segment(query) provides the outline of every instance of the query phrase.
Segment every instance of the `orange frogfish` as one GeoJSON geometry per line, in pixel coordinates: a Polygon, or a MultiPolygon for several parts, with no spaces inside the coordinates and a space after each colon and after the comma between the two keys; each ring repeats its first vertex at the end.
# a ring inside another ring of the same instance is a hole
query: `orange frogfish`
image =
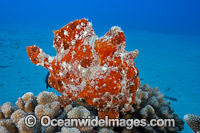
{"type": "Polygon", "coordinates": [[[61,93],[60,99],[61,105],[64,107],[76,99],[80,98],[84,99],[87,104],[97,109],[99,118],[105,118],[106,115],[110,118],[119,118],[119,111],[129,111],[134,103],[136,92],[140,85],[140,81],[138,76],[139,72],[133,61],[138,54],[138,49],[131,52],[125,51],[125,36],[123,31],[117,26],[112,27],[103,37],[99,37],[95,34],[91,23],[84,19],[80,19],[69,23],[69,24],[54,32],[55,36],[54,37],[53,45],[57,52],[57,56],[53,57],[46,54],[38,47],[34,45],[32,46],[27,46],[27,53],[32,63],[42,66],[49,70],[50,74],[48,81],[49,85],[61,93]]]}

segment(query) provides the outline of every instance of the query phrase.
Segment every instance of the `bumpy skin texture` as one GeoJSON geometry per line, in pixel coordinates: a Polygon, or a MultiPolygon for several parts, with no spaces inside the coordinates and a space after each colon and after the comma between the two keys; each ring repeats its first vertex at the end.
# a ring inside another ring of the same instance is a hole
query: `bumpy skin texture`
{"type": "Polygon", "coordinates": [[[27,53],[32,62],[32,63],[43,66],[50,71],[50,76],[48,80],[49,84],[55,89],[62,94],[60,101],[63,106],[70,104],[74,100],[78,98],[82,98],[90,105],[94,107],[98,110],[98,114],[100,118],[104,118],[106,115],[110,118],[118,118],[120,110],[126,111],[130,110],[132,104],[134,103],[136,91],[139,87],[140,83],[138,76],[138,71],[133,61],[136,57],[138,53],[138,49],[131,52],[125,52],[125,36],[123,32],[120,28],[115,26],[110,29],[103,37],[99,38],[95,34],[91,23],[84,19],[80,19],[70,23],[58,30],[54,32],[54,47],[58,53],[54,58],[46,54],[37,46],[27,46],[27,53]]]}

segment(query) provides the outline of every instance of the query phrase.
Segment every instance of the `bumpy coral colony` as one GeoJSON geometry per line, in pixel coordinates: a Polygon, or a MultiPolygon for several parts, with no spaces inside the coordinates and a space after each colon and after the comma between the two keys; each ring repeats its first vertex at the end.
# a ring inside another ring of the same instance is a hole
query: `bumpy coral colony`
{"type": "Polygon", "coordinates": [[[125,51],[125,36],[122,30],[116,26],[112,27],[103,37],[99,38],[95,34],[91,23],[84,19],[80,19],[70,23],[53,33],[55,34],[54,41],[54,47],[58,53],[54,58],[46,54],[38,47],[34,45],[32,46],[27,46],[27,52],[30,59],[34,64],[43,66],[50,71],[50,75],[48,81],[52,87],[62,94],[60,97],[60,101],[63,107],[69,104],[76,99],[82,98],[90,105],[94,107],[98,110],[98,116],[103,119],[106,115],[110,118],[118,118],[120,110],[126,111],[130,110],[132,104],[134,103],[136,91],[140,85],[140,81],[138,75],[138,71],[133,61],[138,54],[138,49],[131,52],[125,51]]]}

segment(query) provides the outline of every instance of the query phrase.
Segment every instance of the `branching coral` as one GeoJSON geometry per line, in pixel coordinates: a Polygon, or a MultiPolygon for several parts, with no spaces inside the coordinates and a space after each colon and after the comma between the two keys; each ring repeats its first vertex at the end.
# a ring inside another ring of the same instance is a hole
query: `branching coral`
{"type": "Polygon", "coordinates": [[[35,64],[43,66],[50,71],[49,84],[59,92],[61,93],[60,102],[64,106],[79,98],[83,98],[89,105],[95,107],[98,111],[98,116],[103,119],[106,115],[112,118],[119,118],[119,112],[123,107],[123,111],[127,111],[130,110],[131,106],[134,102],[136,91],[139,87],[140,83],[138,76],[138,71],[133,61],[136,57],[138,53],[138,49],[131,52],[125,52],[125,36],[122,30],[118,27],[114,26],[102,37],[98,38],[95,34],[91,23],[84,19],[80,19],[72,22],[53,33],[55,34],[54,41],[54,47],[58,53],[54,58],[46,54],[37,46],[27,46],[27,53],[32,62],[35,64]]]}
{"type": "Polygon", "coordinates": [[[10,102],[8,102],[6,103],[1,106],[1,110],[3,113],[5,117],[5,118],[9,118],[11,115],[16,109],[10,102]]]}
{"type": "Polygon", "coordinates": [[[154,127],[146,126],[147,127],[134,128],[130,130],[124,129],[122,130],[125,132],[139,132],[137,133],[144,132],[161,132],[166,133],[171,132],[175,132],[183,130],[184,126],[184,122],[175,114],[173,109],[170,106],[170,105],[169,101],[166,101],[162,98],[164,98],[164,95],[160,92],[159,91],[157,87],[156,87],[152,89],[148,84],[144,84],[146,85],[140,87],[137,92],[136,95],[135,102],[133,105],[133,109],[130,111],[126,113],[125,113],[123,117],[126,118],[128,115],[128,118],[142,119],[142,118],[147,120],[148,124],[149,123],[151,119],[174,119],[175,121],[175,127],[169,127],[171,126],[165,127],[157,127],[159,126],[154,127]]]}
{"type": "Polygon", "coordinates": [[[18,131],[15,125],[12,121],[11,119],[1,119],[0,122],[0,126],[2,126],[8,131],[12,133],[16,133],[18,131]]]}
{"type": "Polygon", "coordinates": [[[50,118],[54,118],[57,117],[60,112],[60,103],[56,102],[52,102],[54,103],[49,103],[45,105],[38,105],[36,106],[35,111],[36,115],[39,120],[41,119],[41,117],[46,115],[50,117],[50,118]]]}
{"type": "Polygon", "coordinates": [[[50,118],[63,119],[77,118],[82,119],[88,118],[88,116],[92,116],[92,113],[86,108],[82,106],[76,104],[76,106],[71,104],[68,105],[63,109],[58,101],[58,96],[55,94],[51,92],[43,91],[45,92],[41,92],[36,98],[32,93],[27,93],[21,98],[19,97],[16,103],[17,107],[16,107],[9,102],[6,103],[1,106],[2,110],[3,108],[3,113],[0,109],[1,118],[0,119],[0,132],[5,133],[11,132],[12,133],[18,133],[16,132],[25,133],[31,133],[35,132],[36,133],[40,132],[47,133],[57,132],[61,131],[63,133],[67,131],[74,132],[80,131],[78,132],[93,132],[91,131],[97,132],[97,130],[93,130],[93,127],[81,126],[73,126],[65,127],[61,129],[61,127],[54,126],[42,127],[40,123],[41,117],[46,115],[50,117],[50,118]],[[37,121],[35,126],[30,128],[25,125],[25,117],[29,115],[31,115],[30,114],[35,116],[37,121]],[[34,106],[31,106],[31,107],[33,111],[29,112],[25,111],[25,107],[30,100],[37,100],[38,101],[34,101],[34,106]],[[51,100],[47,100],[48,98],[52,98],[51,100]],[[5,118],[4,115],[8,117],[5,118]]]}
{"type": "MultiPolygon", "coordinates": [[[[39,114],[43,115],[44,110],[39,110],[38,112],[35,107],[41,106],[46,108],[50,110],[51,109],[52,110],[52,114],[47,114],[50,116],[56,117],[60,112],[60,104],[61,103],[57,102],[48,103],[44,105],[37,105],[38,102],[34,96],[33,93],[28,92],[21,97],[19,97],[16,103],[16,107],[10,103],[8,102],[2,105],[1,108],[3,110],[2,112],[0,111],[1,116],[0,121],[0,127],[1,125],[0,133],[1,131],[3,132],[8,131],[12,133],[18,133],[16,132],[24,133],[28,133],[39,132],[44,131],[44,132],[48,133],[46,127],[45,130],[43,130],[44,128],[40,126],[39,122],[40,118],[37,119],[37,124],[33,127],[31,128],[26,126],[25,123],[25,117],[30,114],[39,114]]],[[[39,96],[38,100],[39,99],[41,103],[45,103],[47,101],[44,96],[42,99],[42,97],[43,91],[39,96]],[[41,100],[44,99],[44,101],[41,100]]],[[[47,93],[52,95],[52,97],[56,95],[54,94],[49,92],[47,93]]]]}
{"type": "Polygon", "coordinates": [[[13,113],[12,113],[11,117],[10,117],[13,122],[17,125],[17,124],[21,118],[25,117],[25,112],[23,110],[19,109],[17,110],[13,113]]]}
{"type": "Polygon", "coordinates": [[[22,97],[22,98],[24,101],[25,102],[26,102],[31,99],[34,99],[34,96],[32,92],[29,92],[25,93],[22,97]]]}
{"type": "MultiPolygon", "coordinates": [[[[72,119],[82,119],[89,118],[90,115],[91,117],[91,114],[89,110],[82,106],[77,106],[79,107],[75,107],[70,110],[67,114],[67,118],[72,119]]],[[[85,126],[76,126],[74,124],[74,128],[75,127],[78,129],[80,130],[78,131],[85,132],[89,132],[93,131],[93,127],[85,126]]]]}
{"type": "Polygon", "coordinates": [[[55,94],[51,92],[44,91],[42,92],[38,95],[37,100],[40,105],[44,105],[48,103],[51,103],[55,101],[58,101],[58,96],[55,94]]]}
{"type": "Polygon", "coordinates": [[[34,93],[28,92],[22,96],[22,97],[23,98],[19,97],[16,103],[17,107],[22,110],[26,112],[34,112],[34,109],[37,103],[36,104],[36,100],[33,94],[34,93]]]}
{"type": "MultiPolygon", "coordinates": [[[[163,100],[163,94],[158,91],[158,88],[151,89],[151,87],[146,84],[138,89],[135,102],[132,106],[131,110],[126,112],[122,111],[119,118],[122,119],[136,119],[134,118],[140,119],[145,118],[148,123],[150,119],[155,118],[160,118],[164,119],[167,118],[171,118],[175,119],[175,127],[132,127],[134,128],[129,130],[125,127],[103,127],[105,128],[100,127],[82,126],[74,124],[65,127],[51,126],[45,127],[41,126],[40,121],[42,116],[47,115],[51,118],[59,119],[63,119],[63,120],[72,118],[79,119],[84,119],[88,118],[91,119],[95,119],[98,113],[96,109],[87,104],[83,99],[78,99],[74,101],[70,104],[63,108],[61,107],[59,102],[55,100],[56,95],[50,92],[45,92],[46,96],[43,91],[36,97],[31,97],[31,98],[24,101],[22,98],[18,98],[16,103],[17,107],[11,105],[15,110],[10,116],[5,119],[4,114],[8,114],[4,110],[4,113],[2,111],[2,118],[0,118],[0,132],[12,132],[16,133],[19,132],[23,133],[42,132],[48,133],[55,132],[59,132],[63,133],[68,132],[92,132],[90,133],[96,132],[105,133],[103,132],[110,133],[117,132],[128,133],[135,132],[139,133],[152,132],[162,132],[166,133],[175,132],[179,131],[183,129],[183,122],[177,115],[173,113],[173,109],[171,108],[168,101],[163,100]],[[21,109],[19,105],[20,101],[26,103],[32,98],[36,99],[34,108],[32,112],[27,112],[21,109]],[[36,116],[36,125],[31,128],[27,127],[24,122],[25,117],[30,114],[36,116]],[[54,100],[51,100],[51,104],[48,100],[47,101],[45,96],[51,97],[55,98],[54,100]],[[43,105],[39,104],[39,99],[41,104],[43,105]],[[153,103],[157,103],[154,105],[153,103]]],[[[7,102],[4,106],[9,104],[7,102]]],[[[10,109],[6,111],[10,112],[10,109]]]]}

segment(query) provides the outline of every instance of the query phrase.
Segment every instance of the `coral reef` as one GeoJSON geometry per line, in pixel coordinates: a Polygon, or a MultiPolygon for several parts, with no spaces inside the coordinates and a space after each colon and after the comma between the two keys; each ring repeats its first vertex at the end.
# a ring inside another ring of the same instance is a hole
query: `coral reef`
{"type": "Polygon", "coordinates": [[[10,117],[12,121],[16,124],[18,123],[21,118],[25,117],[25,112],[23,110],[19,109],[17,110],[13,113],[12,113],[11,117],[10,117]]]}
{"type": "MultiPolygon", "coordinates": [[[[27,98],[22,97],[17,99],[16,105],[17,107],[8,102],[2,105],[1,107],[5,111],[1,111],[0,126],[0,132],[5,133],[9,132],[14,133],[20,132],[21,133],[39,133],[37,132],[46,133],[59,132],[64,133],[68,132],[77,133],[91,132],[92,133],[112,133],[116,132],[129,133],[133,132],[142,133],[150,133],[148,132],[157,133],[161,132],[166,133],[172,133],[177,132],[182,130],[184,125],[183,121],[176,115],[171,107],[170,108],[169,102],[163,99],[164,95],[160,92],[156,86],[153,90],[148,84],[144,84],[146,85],[140,87],[136,93],[135,103],[131,105],[131,110],[126,112],[122,111],[119,116],[120,119],[146,119],[148,124],[151,119],[155,119],[163,118],[161,119],[172,118],[175,120],[175,127],[152,127],[148,126],[144,127],[133,127],[133,129],[128,129],[125,127],[97,127],[75,125],[77,124],[73,123],[73,125],[62,127],[51,127],[53,126],[44,127],[40,125],[41,116],[47,115],[51,118],[60,119],[84,119],[86,118],[95,119],[98,114],[98,110],[93,107],[89,105],[82,99],[77,99],[70,104],[63,108],[57,100],[56,102],[58,96],[54,93],[45,91],[40,93],[37,97],[32,96],[27,98]],[[25,122],[25,117],[30,114],[35,116],[37,121],[35,126],[31,128],[27,127],[24,122],[25,122]],[[32,106],[34,108],[32,112],[26,112],[24,108],[21,104],[25,105],[30,99],[35,100],[32,106]],[[55,99],[48,101],[46,96],[55,99]],[[5,106],[10,106],[6,111],[5,106]],[[23,110],[20,108],[23,107],[23,110]],[[7,115],[7,117],[4,116],[7,115]]],[[[200,118],[193,115],[186,115],[185,120],[189,123],[193,123],[191,127],[195,132],[200,127],[193,124],[198,123],[200,118]]]]}
{"type": "Polygon", "coordinates": [[[1,106],[1,110],[3,113],[5,118],[9,118],[11,115],[16,109],[10,102],[8,102],[6,103],[1,106]]]}
{"type": "MultiPolygon", "coordinates": [[[[58,100],[58,96],[55,94],[51,92],[43,91],[36,97],[31,93],[29,92],[23,95],[22,98],[20,96],[16,102],[16,107],[9,102],[6,103],[1,106],[0,107],[4,110],[3,113],[0,109],[1,118],[0,116],[0,133],[18,133],[16,132],[25,133],[36,133],[40,132],[45,133],[59,132],[63,133],[68,132],[72,132],[76,133],[81,132],[98,132],[99,129],[93,129],[93,127],[81,126],[83,127],[79,126],[61,127],[51,127],[53,126],[43,127],[40,123],[41,117],[46,115],[50,117],[50,118],[63,119],[78,118],[83,119],[94,116],[97,116],[91,112],[94,110],[89,110],[85,107],[81,105],[85,105],[87,104],[82,102],[82,103],[78,100],[73,102],[73,103],[68,105],[64,108],[62,108],[60,104],[57,100],[58,100]],[[25,117],[29,115],[31,115],[30,114],[35,116],[37,121],[35,126],[30,128],[25,125],[25,117]],[[25,106],[30,100],[34,100],[33,105],[30,104],[31,108],[32,111],[28,112],[26,111],[25,106]],[[77,103],[81,103],[80,105],[76,104],[77,103]],[[47,101],[48,98],[53,98],[48,100],[47,101]],[[9,107],[6,110],[5,107],[9,107]]],[[[90,109],[94,109],[88,106],[90,105],[86,106],[90,108],[90,109]]],[[[97,115],[97,110],[96,113],[97,115]]]]}
{"type": "Polygon", "coordinates": [[[0,126],[5,128],[1,128],[4,130],[5,129],[10,132],[12,133],[16,133],[18,130],[14,123],[13,123],[11,119],[1,119],[0,122],[0,126]]]}
{"type": "Polygon", "coordinates": [[[122,132],[128,132],[149,133],[149,132],[153,133],[160,132],[167,133],[172,132],[176,132],[180,131],[184,129],[184,122],[175,114],[173,109],[170,107],[170,103],[171,102],[163,100],[164,96],[161,92],[160,93],[157,87],[156,87],[152,89],[148,84],[144,84],[146,85],[141,86],[136,93],[135,102],[132,107],[133,107],[129,112],[123,113],[122,112],[122,117],[125,118],[142,119],[146,119],[148,123],[149,123],[151,119],[174,119],[175,121],[175,127],[157,127],[159,126],[153,127],[147,127],[149,126],[143,127],[138,127],[140,128],[134,127],[134,128],[130,130],[126,129],[123,129],[122,132]]]}
{"type": "Polygon", "coordinates": [[[185,116],[184,114],[184,119],[185,121],[194,132],[196,133],[200,132],[200,116],[199,116],[192,114],[186,114],[185,116]]]}
{"type": "Polygon", "coordinates": [[[36,105],[36,100],[32,92],[28,92],[26,93],[21,97],[23,98],[19,97],[18,99],[15,104],[16,104],[18,108],[26,112],[34,112],[34,109],[36,105]]]}
{"type": "Polygon", "coordinates": [[[18,129],[19,132],[22,133],[32,133],[37,132],[36,129],[38,128],[31,128],[26,126],[25,122],[25,118],[24,117],[20,119],[16,125],[18,129]]]}
{"type": "Polygon", "coordinates": [[[22,97],[22,98],[24,101],[25,102],[26,102],[30,99],[34,99],[34,96],[32,92],[29,92],[25,93],[22,97]]]}
{"type": "Polygon", "coordinates": [[[35,112],[38,119],[41,119],[42,116],[47,115],[51,118],[54,118],[58,116],[58,115],[61,111],[60,108],[61,110],[60,105],[60,103],[58,102],[51,102],[53,103],[49,103],[45,105],[37,105],[35,109],[35,112]]]}
{"type": "Polygon", "coordinates": [[[48,103],[51,103],[55,101],[58,101],[58,96],[55,94],[51,92],[44,91],[38,95],[37,100],[40,105],[44,105],[48,103]]]}
{"type": "MultiPolygon", "coordinates": [[[[82,106],[77,105],[77,107],[74,107],[69,110],[69,106],[70,105],[66,106],[68,108],[65,108],[65,112],[64,113],[68,115],[67,116],[67,118],[72,119],[82,119],[87,118],[92,115],[88,109],[82,106]],[[66,109],[67,110],[68,110],[67,113],[66,113],[66,109]]],[[[80,126],[72,125],[74,126],[73,129],[76,127],[80,132],[91,132],[93,131],[93,127],[83,126],[82,127],[80,126]]],[[[71,128],[70,130],[72,130],[71,128]]]]}
{"type": "Polygon", "coordinates": [[[140,81],[138,77],[139,73],[133,61],[138,54],[138,49],[131,52],[125,51],[125,36],[122,30],[116,26],[112,27],[103,37],[99,38],[95,34],[91,23],[84,19],[80,19],[69,23],[69,24],[54,32],[54,47],[58,53],[54,58],[46,54],[37,46],[27,46],[27,53],[32,63],[42,66],[49,70],[50,74],[48,79],[49,85],[62,94],[59,98],[60,104],[64,107],[76,99],[83,98],[88,105],[95,107],[98,111],[98,115],[101,119],[108,115],[110,118],[119,118],[119,110],[128,111],[131,109],[131,105],[134,103],[136,91],[140,85],[140,81]]]}

